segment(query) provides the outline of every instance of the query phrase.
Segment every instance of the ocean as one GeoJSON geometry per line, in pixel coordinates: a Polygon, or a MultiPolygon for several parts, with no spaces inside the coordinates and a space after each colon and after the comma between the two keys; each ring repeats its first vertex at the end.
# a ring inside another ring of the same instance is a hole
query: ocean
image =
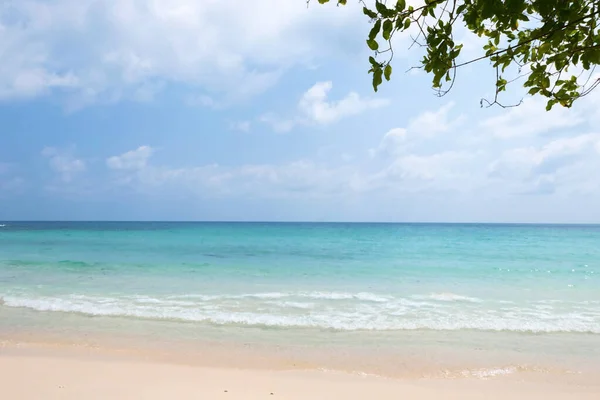
{"type": "Polygon", "coordinates": [[[352,364],[352,369],[367,372],[393,370],[445,373],[503,374],[522,369],[570,371],[597,370],[600,359],[600,226],[584,225],[414,224],[328,223],[46,222],[1,222],[0,227],[0,339],[49,336],[76,341],[84,337],[134,337],[136,342],[238,345],[253,348],[277,348],[278,356],[326,368],[352,364]]]}

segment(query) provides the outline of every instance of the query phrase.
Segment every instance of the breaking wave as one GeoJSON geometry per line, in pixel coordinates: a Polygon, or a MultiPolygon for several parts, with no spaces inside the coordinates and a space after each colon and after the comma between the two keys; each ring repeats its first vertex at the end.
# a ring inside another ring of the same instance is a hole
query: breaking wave
{"type": "Polygon", "coordinates": [[[373,330],[382,331],[427,329],[432,330],[471,330],[527,332],[555,332],[600,333],[600,304],[590,301],[568,304],[538,301],[520,305],[514,303],[494,302],[448,293],[435,293],[421,296],[401,297],[385,296],[371,293],[321,292],[271,292],[225,295],[207,295],[195,294],[163,296],[98,296],[75,294],[55,296],[35,296],[24,294],[3,294],[0,304],[6,307],[18,307],[47,312],[77,313],[92,316],[106,316],[164,320],[201,322],[218,325],[230,325],[289,328],[313,328],[346,331],[373,330]]]}

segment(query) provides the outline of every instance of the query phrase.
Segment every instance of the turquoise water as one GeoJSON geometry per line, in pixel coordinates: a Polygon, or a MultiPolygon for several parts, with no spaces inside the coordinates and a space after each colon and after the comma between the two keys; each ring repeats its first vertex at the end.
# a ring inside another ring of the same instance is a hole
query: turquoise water
{"type": "Polygon", "coordinates": [[[95,223],[9,223],[0,229],[0,295],[5,306],[47,311],[75,312],[87,314],[194,321],[207,323],[286,327],[310,327],[339,330],[398,330],[417,329],[450,330],[464,329],[545,332],[583,332],[600,334],[600,227],[586,226],[411,225],[371,224],[95,223]]]}
{"type": "Polygon", "coordinates": [[[395,332],[420,330],[437,331],[459,331],[600,334],[600,226],[393,224],[229,223],[28,223],[4,222],[0,228],[0,293],[2,307],[50,312],[122,317],[170,322],[187,321],[203,326],[292,330],[310,328],[324,331],[395,332]]]}
{"type": "Polygon", "coordinates": [[[399,376],[465,376],[486,377],[524,371],[557,371],[564,376],[573,377],[572,371],[595,374],[585,382],[597,381],[600,371],[600,226],[443,224],[192,223],[114,223],[0,222],[0,340],[63,342],[125,348],[149,346],[193,356],[192,360],[229,360],[232,366],[247,365],[245,359],[259,360],[274,368],[280,363],[399,376]]]}

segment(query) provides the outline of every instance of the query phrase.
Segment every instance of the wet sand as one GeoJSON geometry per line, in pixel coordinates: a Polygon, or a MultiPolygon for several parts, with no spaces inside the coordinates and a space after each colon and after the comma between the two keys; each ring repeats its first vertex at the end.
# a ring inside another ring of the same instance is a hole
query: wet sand
{"type": "Polygon", "coordinates": [[[141,399],[264,399],[270,398],[291,399],[363,399],[367,398],[454,399],[600,399],[600,391],[597,383],[588,385],[547,380],[541,381],[499,376],[492,379],[473,377],[457,379],[396,379],[329,371],[295,369],[290,370],[244,369],[200,366],[161,360],[150,354],[124,355],[107,350],[59,346],[47,347],[22,344],[9,344],[5,342],[0,350],[0,396],[9,399],[141,399]]]}

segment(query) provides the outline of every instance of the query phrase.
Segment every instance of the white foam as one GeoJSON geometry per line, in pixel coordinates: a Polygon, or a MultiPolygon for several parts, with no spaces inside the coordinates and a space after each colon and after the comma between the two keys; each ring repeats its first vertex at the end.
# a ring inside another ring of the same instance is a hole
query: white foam
{"type": "Polygon", "coordinates": [[[465,370],[461,372],[461,375],[465,377],[473,377],[481,379],[487,379],[499,376],[507,375],[515,373],[518,371],[517,367],[511,366],[510,367],[492,368],[488,368],[473,370],[465,370]]]}
{"type": "Polygon", "coordinates": [[[313,303],[307,303],[288,301],[270,301],[266,303],[269,304],[274,305],[283,308],[291,308],[306,309],[310,309],[315,308],[315,304],[313,303]]]}
{"type": "Polygon", "coordinates": [[[354,375],[362,377],[368,377],[380,379],[389,379],[389,377],[382,375],[372,373],[368,373],[363,371],[351,370],[353,371],[339,370],[334,369],[321,367],[316,369],[317,371],[328,374],[345,375],[354,375]]]}
{"type": "Polygon", "coordinates": [[[337,300],[353,300],[353,299],[366,301],[377,302],[385,302],[391,299],[390,298],[371,293],[365,292],[356,293],[336,292],[302,292],[297,295],[303,297],[314,299],[337,300]]]}
{"type": "Polygon", "coordinates": [[[255,293],[216,295],[188,294],[168,296],[169,299],[183,299],[181,298],[196,299],[207,301],[215,300],[236,299],[252,298],[259,299],[272,299],[295,298],[306,298],[318,300],[359,300],[377,302],[386,302],[392,298],[376,294],[365,292],[356,293],[338,292],[327,292],[313,291],[311,292],[273,292],[255,293]]]}
{"type": "Polygon", "coordinates": [[[548,309],[546,304],[539,302],[520,307],[490,308],[483,304],[467,304],[448,302],[418,302],[400,298],[389,298],[384,302],[364,300],[356,301],[358,295],[352,295],[355,301],[327,303],[323,305],[315,301],[300,301],[296,299],[265,299],[260,302],[233,300],[222,297],[176,299],[172,296],[165,298],[142,296],[103,297],[99,296],[73,295],[49,297],[35,297],[24,294],[4,294],[4,305],[10,307],[21,307],[41,311],[76,313],[98,316],[113,316],[205,322],[219,325],[236,324],[256,326],[315,328],[349,331],[364,330],[375,330],[379,331],[427,329],[432,330],[474,330],[528,332],[577,332],[600,333],[600,309],[594,304],[575,303],[564,309],[560,307],[548,309]]]}
{"type": "Polygon", "coordinates": [[[267,293],[245,294],[237,296],[231,296],[229,297],[240,298],[248,298],[246,297],[261,299],[278,299],[286,297],[289,297],[290,295],[289,293],[271,292],[267,292],[267,293]]]}
{"type": "Polygon", "coordinates": [[[417,299],[427,299],[431,300],[448,302],[459,301],[471,302],[478,303],[483,300],[477,298],[460,295],[448,292],[444,292],[440,293],[432,293],[426,296],[420,295],[416,295],[411,297],[417,299]]]}

